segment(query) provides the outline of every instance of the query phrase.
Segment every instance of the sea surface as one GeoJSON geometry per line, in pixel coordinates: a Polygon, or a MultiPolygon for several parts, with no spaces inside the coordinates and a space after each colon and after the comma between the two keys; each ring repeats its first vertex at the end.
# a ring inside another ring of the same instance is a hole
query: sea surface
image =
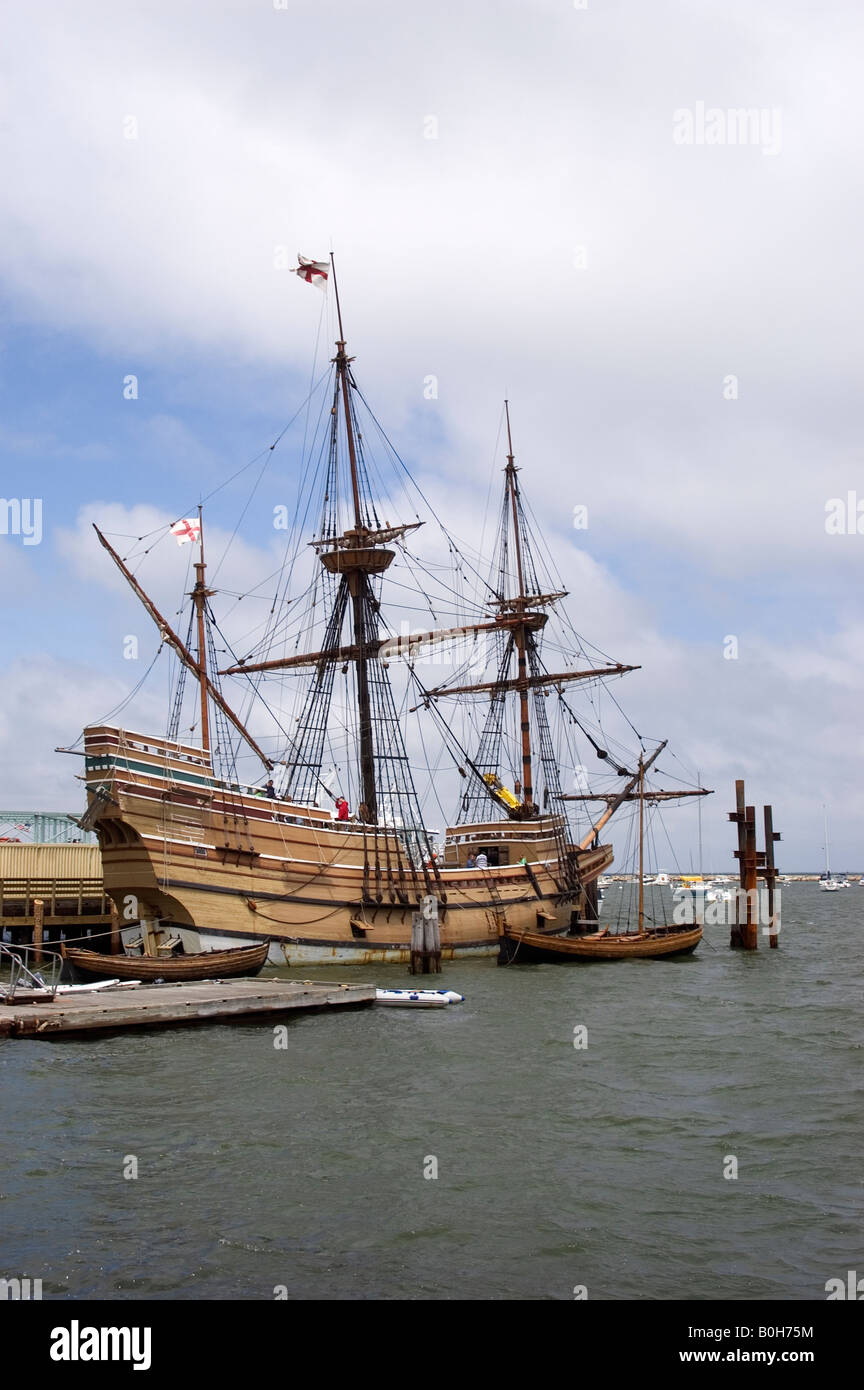
{"type": "MultiPolygon", "coordinates": [[[[430,1011],[377,1008],[299,1017],[287,1024],[287,1048],[277,1048],[270,1022],[131,1033],[87,1041],[0,1041],[0,1276],[42,1278],[44,1298],[177,1299],[572,1299],[584,1287],[589,1299],[825,1299],[825,1281],[864,1268],[862,1213],[864,1098],[861,962],[864,951],[864,886],[823,895],[814,883],[785,886],[779,950],[729,951],[727,926],[709,926],[697,954],[682,960],[500,968],[493,959],[450,964],[428,984],[462,990],[466,1003],[430,1011]]],[[[407,985],[402,967],[317,970],[318,977],[407,985]]],[[[603,911],[614,919],[620,890],[611,887],[603,911]]]]}

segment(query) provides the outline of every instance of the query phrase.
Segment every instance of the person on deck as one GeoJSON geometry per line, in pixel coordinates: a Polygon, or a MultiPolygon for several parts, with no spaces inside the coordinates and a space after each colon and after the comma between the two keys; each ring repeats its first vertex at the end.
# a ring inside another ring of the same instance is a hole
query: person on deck
{"type": "Polygon", "coordinates": [[[265,795],[271,799],[276,799],[276,791],[272,779],[269,778],[265,786],[265,795]]]}
{"type": "Polygon", "coordinates": [[[476,862],[473,853],[469,853],[466,863],[466,868],[471,869],[476,868],[476,862]]]}
{"type": "Polygon", "coordinates": [[[486,853],[482,850],[476,855],[475,864],[478,869],[484,869],[488,868],[488,859],[486,853]]]}
{"type": "Polygon", "coordinates": [[[340,821],[347,821],[349,818],[349,808],[347,800],[341,796],[336,802],[337,819],[340,821]]]}

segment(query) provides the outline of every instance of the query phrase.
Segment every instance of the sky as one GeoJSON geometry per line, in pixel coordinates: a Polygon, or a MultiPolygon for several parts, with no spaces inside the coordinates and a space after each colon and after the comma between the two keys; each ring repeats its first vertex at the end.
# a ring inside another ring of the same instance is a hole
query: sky
{"type": "MultiPolygon", "coordinates": [[[[332,307],[290,273],[295,254],[337,257],[349,345],[361,385],[402,456],[458,534],[477,539],[490,486],[499,476],[501,400],[510,399],[523,484],[569,588],[577,629],[616,659],[642,667],[618,693],[636,726],[660,738],[717,793],[702,808],[706,864],[730,869],[735,777],[745,777],[749,802],[773,804],[782,867],[817,870],[823,861],[823,804],[829,812],[833,867],[864,870],[861,701],[864,476],[860,421],[860,240],[863,14],[853,2],[760,1],[480,0],[420,4],[185,0],[137,5],[83,0],[73,8],[7,7],[1,29],[0,496],[41,504],[41,535],[0,534],[5,662],[0,694],[0,807],[71,810],[83,802],[76,760],[55,753],[129,696],[159,644],[92,532],[94,520],[120,539],[163,526],[208,496],[208,550],[226,590],[241,592],[270,572],[278,554],[272,508],[294,503],[303,421],[286,433],[250,501],[257,465],[219,486],[271,445],[305,400],[313,362],[326,363],[332,307]],[[140,636],[137,662],[122,656],[127,635],[140,636]]],[[[189,554],[160,549],[140,575],[169,610],[182,586],[189,554]]],[[[165,727],[164,690],[146,683],[127,709],[144,728],[165,727]]],[[[691,810],[671,832],[684,862],[696,852],[691,810]]]]}

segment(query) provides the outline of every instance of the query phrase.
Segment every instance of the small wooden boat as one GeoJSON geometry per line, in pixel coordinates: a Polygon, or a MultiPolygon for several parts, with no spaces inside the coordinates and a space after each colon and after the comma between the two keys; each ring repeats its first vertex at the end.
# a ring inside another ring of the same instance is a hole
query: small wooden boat
{"type": "Polygon", "coordinates": [[[692,952],[701,940],[703,930],[698,926],[689,926],[684,929],[669,929],[661,928],[630,933],[611,933],[607,930],[586,934],[549,934],[539,931],[504,931],[499,943],[499,963],[553,963],[586,960],[601,960],[638,959],[675,956],[692,952]]]}
{"type": "Polygon", "coordinates": [[[62,946],[62,955],[76,972],[84,977],[147,981],[161,980],[173,982],[256,976],[266,961],[269,945],[267,941],[248,946],[226,950],[158,957],[143,955],[110,955],[66,946],[62,946]]]}
{"type": "MultiPolygon", "coordinates": [[[[685,927],[655,924],[645,914],[645,887],[655,885],[667,875],[653,877],[645,872],[644,853],[644,808],[646,799],[656,802],[689,794],[702,795],[704,790],[683,793],[676,789],[645,792],[645,772],[657,755],[656,751],[647,762],[640,755],[638,771],[625,796],[639,801],[638,838],[638,909],[636,930],[612,933],[608,928],[586,931],[571,930],[563,934],[558,927],[521,930],[504,926],[499,941],[498,964],[636,959],[662,958],[686,954],[695,949],[702,937],[701,926],[693,924],[685,927]],[[639,790],[632,789],[637,781],[639,790]]],[[[689,881],[699,887],[705,887],[700,878],[689,881]]]]}

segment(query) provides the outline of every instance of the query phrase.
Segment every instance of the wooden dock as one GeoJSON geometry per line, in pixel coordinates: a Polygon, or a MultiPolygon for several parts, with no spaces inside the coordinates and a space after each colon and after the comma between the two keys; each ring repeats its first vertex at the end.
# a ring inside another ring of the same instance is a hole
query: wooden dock
{"type": "Polygon", "coordinates": [[[233,1021],[267,1017],[273,1021],[292,1012],[366,1006],[375,1003],[375,986],[307,981],[262,980],[256,979],[128,986],[115,990],[56,997],[53,1001],[0,1004],[0,1037],[36,1038],[153,1026],[233,1021]]]}

